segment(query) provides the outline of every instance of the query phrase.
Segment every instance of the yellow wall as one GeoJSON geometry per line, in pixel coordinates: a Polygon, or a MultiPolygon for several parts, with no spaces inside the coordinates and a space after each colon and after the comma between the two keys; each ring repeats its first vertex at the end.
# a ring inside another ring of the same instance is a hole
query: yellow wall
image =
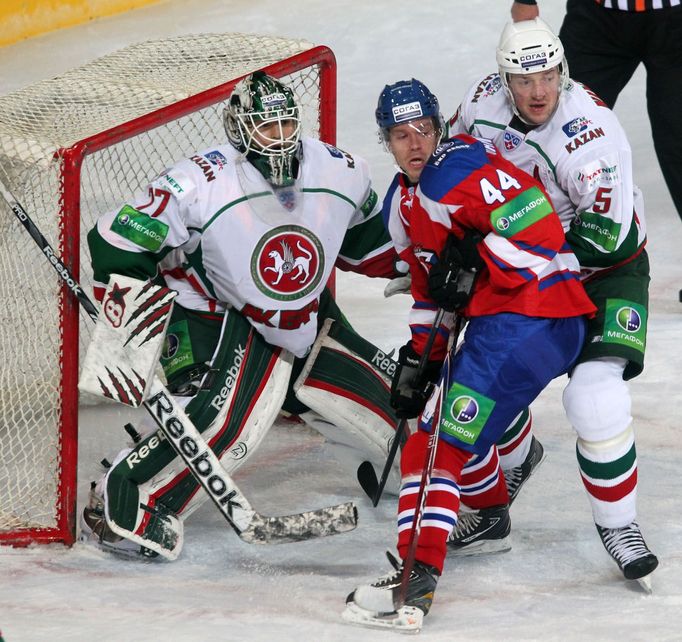
{"type": "Polygon", "coordinates": [[[160,0],[0,0],[0,46],[11,44],[23,39],[58,29],[83,23],[96,18],[107,16],[155,3],[160,0]]]}

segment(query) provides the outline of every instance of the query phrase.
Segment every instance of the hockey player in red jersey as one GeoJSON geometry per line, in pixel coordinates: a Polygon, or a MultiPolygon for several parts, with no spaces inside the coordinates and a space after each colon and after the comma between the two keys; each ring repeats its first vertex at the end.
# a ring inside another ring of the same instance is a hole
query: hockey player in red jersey
{"type": "MultiPolygon", "coordinates": [[[[400,350],[400,369],[394,380],[392,403],[403,416],[419,415],[418,430],[409,437],[401,456],[402,485],[398,510],[398,552],[402,561],[392,559],[395,571],[369,585],[360,586],[348,596],[345,619],[370,626],[419,629],[423,615],[429,611],[447,550],[446,542],[458,519],[463,466],[473,457],[488,452],[519,413],[530,404],[552,379],[568,371],[580,352],[585,335],[586,317],[595,311],[580,282],[578,261],[566,243],[562,225],[541,184],[503,158],[490,142],[460,134],[440,144],[424,164],[412,205],[409,234],[400,255],[410,266],[414,303],[410,318],[411,340],[400,350]],[[436,383],[427,399],[422,381],[414,381],[415,370],[439,306],[451,313],[434,341],[427,372],[438,372],[436,383]],[[456,317],[469,319],[461,347],[448,346],[447,326],[459,325],[456,317]],[[438,433],[435,449],[429,447],[430,435],[438,433]],[[417,506],[422,484],[425,501],[417,506]],[[426,453],[436,455],[427,463],[426,453]]],[[[387,130],[387,143],[410,130],[423,136],[419,122],[400,125],[387,130]]],[[[419,165],[418,155],[413,155],[414,166],[419,165]]]]}
{"type": "MultiPolygon", "coordinates": [[[[460,488],[462,503],[468,510],[463,511],[448,542],[451,555],[468,555],[505,551],[511,548],[509,535],[511,527],[509,508],[522,487],[545,456],[543,446],[533,435],[531,409],[525,409],[510,424],[496,446],[483,455],[473,457],[464,468],[460,488]]],[[[386,86],[382,92],[376,112],[376,119],[384,145],[402,170],[395,175],[383,200],[382,215],[396,247],[400,251],[409,245],[411,209],[420,175],[426,163],[440,141],[444,131],[444,125],[437,98],[420,80],[413,79],[386,86]],[[389,149],[387,130],[391,130],[389,149]]]]}

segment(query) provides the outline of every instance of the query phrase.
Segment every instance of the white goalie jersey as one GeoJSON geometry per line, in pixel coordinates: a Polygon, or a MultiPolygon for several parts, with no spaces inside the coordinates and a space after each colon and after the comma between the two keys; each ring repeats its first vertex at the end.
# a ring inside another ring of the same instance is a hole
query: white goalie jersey
{"type": "Polygon", "coordinates": [[[230,307],[241,311],[268,341],[303,357],[316,337],[318,301],[335,265],[374,276],[392,276],[395,254],[381,220],[378,198],[371,188],[367,162],[312,138],[302,140],[302,160],[295,186],[275,189],[230,145],[217,146],[180,161],[151,182],[146,191],[127,204],[102,216],[89,236],[96,281],[102,284],[115,272],[146,279],[160,272],[169,287],[178,292],[177,304],[196,311],[221,312],[230,307]]]}
{"type": "Polygon", "coordinates": [[[491,140],[505,157],[543,183],[560,217],[570,243],[579,259],[586,276],[601,268],[616,265],[634,256],[645,241],[644,205],[641,193],[634,183],[632,175],[632,153],[625,134],[615,115],[595,94],[573,81],[561,92],[556,111],[546,123],[534,128],[527,127],[514,113],[499,75],[495,73],[485,77],[470,88],[456,113],[448,122],[449,134],[466,133],[491,140]]]}

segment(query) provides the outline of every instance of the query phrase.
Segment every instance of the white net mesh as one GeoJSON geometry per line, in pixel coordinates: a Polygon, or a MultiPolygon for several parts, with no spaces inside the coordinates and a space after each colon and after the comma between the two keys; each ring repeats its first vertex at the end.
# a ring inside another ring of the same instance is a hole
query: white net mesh
{"type": "MultiPolygon", "coordinates": [[[[296,62],[314,46],[304,41],[243,34],[206,34],[139,43],[58,76],[0,98],[0,178],[24,207],[59,255],[71,265],[79,252],[81,286],[90,294],[91,272],[85,236],[99,214],[119,204],[174,161],[226,139],[221,120],[222,104],[230,90],[210,92],[213,104],[204,106],[190,97],[232,81],[249,72],[296,56],[296,62]],[[102,146],[100,132],[136,130],[132,136],[85,154],[80,175],[66,169],[64,150],[86,139],[96,137],[86,150],[102,146]],[[80,205],[80,232],[77,240],[67,212],[77,212],[80,205]]],[[[59,488],[65,464],[61,459],[65,386],[75,387],[75,381],[62,381],[64,355],[72,354],[78,340],[70,339],[63,318],[61,282],[36,245],[3,201],[0,205],[0,413],[0,536],[26,529],[54,528],[64,510],[59,488]]],[[[278,73],[296,91],[302,106],[304,134],[320,135],[320,67],[314,63],[283,64],[278,73]]],[[[79,332],[81,353],[90,335],[90,320],[82,313],[79,332]]]]}

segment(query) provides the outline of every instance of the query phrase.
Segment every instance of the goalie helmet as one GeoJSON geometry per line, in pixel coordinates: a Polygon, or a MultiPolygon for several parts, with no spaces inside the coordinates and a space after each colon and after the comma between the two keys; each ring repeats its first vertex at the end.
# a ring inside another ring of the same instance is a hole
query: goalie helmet
{"type": "Polygon", "coordinates": [[[561,41],[544,21],[537,17],[536,19],[509,23],[504,27],[496,52],[496,57],[501,81],[511,101],[514,111],[518,114],[514,100],[508,84],[508,75],[513,74],[524,75],[544,71],[558,67],[560,78],[559,91],[566,87],[569,81],[568,68],[561,41]]]}
{"type": "Polygon", "coordinates": [[[380,95],[375,113],[376,122],[379,127],[380,141],[387,145],[389,130],[393,127],[410,121],[429,117],[433,119],[439,141],[444,131],[444,122],[436,96],[420,81],[413,78],[408,81],[399,81],[393,84],[385,86],[380,95]]]}
{"type": "Polygon", "coordinates": [[[294,93],[290,88],[275,78],[261,71],[257,71],[241,80],[235,87],[223,111],[223,122],[229,142],[248,159],[269,182],[275,186],[284,186],[293,184],[297,174],[301,129],[300,108],[294,93]]]}

